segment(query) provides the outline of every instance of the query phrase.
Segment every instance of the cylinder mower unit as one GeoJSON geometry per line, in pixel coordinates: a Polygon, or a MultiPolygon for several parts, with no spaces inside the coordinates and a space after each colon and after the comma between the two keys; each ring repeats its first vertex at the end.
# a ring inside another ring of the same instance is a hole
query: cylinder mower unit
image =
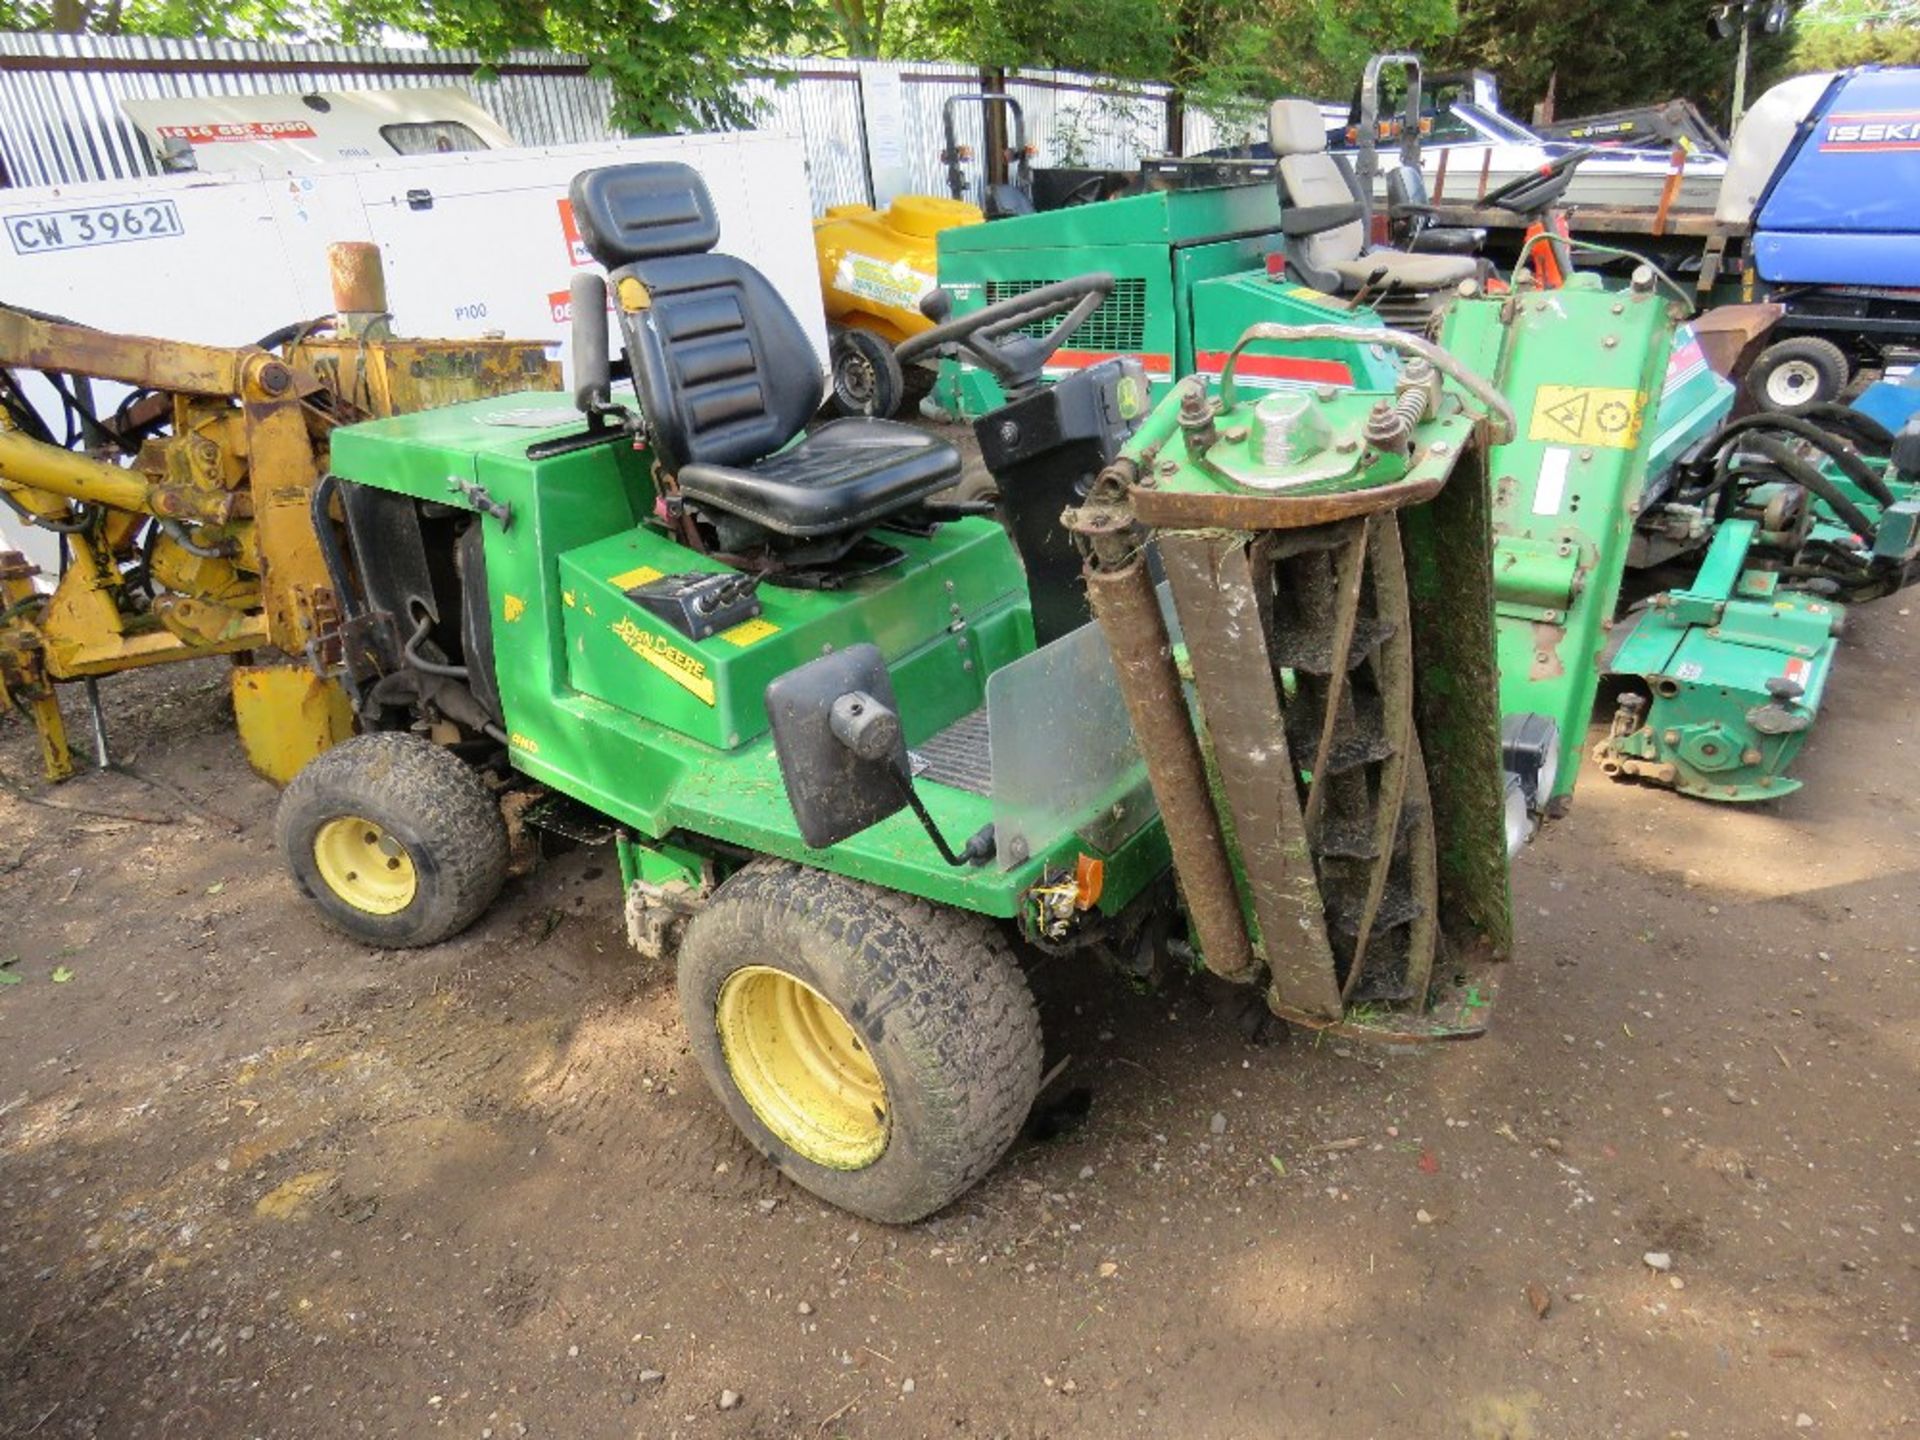
{"type": "Polygon", "coordinates": [[[1492,664],[1488,502],[1478,425],[1442,386],[1445,374],[1488,408],[1495,433],[1510,438],[1513,417],[1500,396],[1430,344],[1396,332],[1389,343],[1412,355],[1393,393],[1248,394],[1236,386],[1235,368],[1247,343],[1328,340],[1339,327],[1254,326],[1227,357],[1216,399],[1195,379],[1178,385],[1066,520],[1087,555],[1086,579],[1164,821],[1194,941],[1209,968],[1226,979],[1263,981],[1274,1013],[1298,1023],[1403,1039],[1478,1033],[1491,995],[1485,963],[1505,956],[1511,939],[1499,732],[1492,664]],[[1149,566],[1154,553],[1165,567],[1171,604],[1164,618],[1149,566]]]}
{"type": "Polygon", "coordinates": [[[985,217],[978,207],[959,199],[904,194],[880,211],[866,205],[835,205],[814,221],[813,232],[826,315],[831,328],[832,397],[841,415],[892,416],[904,398],[906,382],[893,348],[934,323],[921,310],[921,302],[937,288],[936,236],[949,228],[980,224],[985,217]]]}
{"type": "Polygon", "coordinates": [[[369,733],[317,757],[285,793],[277,831],[296,881],[345,932],[384,946],[431,944],[477,919],[502,884],[507,843],[498,792],[552,829],[617,846],[635,947],[675,966],[690,1048],[731,1119],[793,1180],[875,1220],[908,1221],[937,1210],[982,1176],[1016,1135],[1041,1082],[1037,1014],[1008,942],[1102,959],[1140,978],[1185,960],[1267,988],[1269,1003],[1292,1020],[1398,1040],[1474,1034],[1487,1022],[1486,962],[1507,952],[1510,933],[1482,432],[1511,432],[1501,398],[1424,340],[1385,341],[1415,360],[1384,390],[1250,393],[1238,373],[1252,349],[1374,340],[1370,327],[1258,328],[1227,349],[1218,399],[1190,379],[1151,410],[1144,366],[1116,356],[1046,384],[1047,367],[1116,288],[1111,274],[1083,274],[937,322],[901,347],[901,360],[967,354],[996,380],[1005,402],[975,426],[1007,520],[938,497],[959,475],[959,452],[920,429],[862,417],[805,429],[821,394],[802,329],[761,275],[725,253],[705,185],[683,165],[638,165],[583,173],[570,196],[587,246],[604,266],[635,382],[631,394],[609,384],[604,299],[585,276],[574,303],[578,416],[528,428],[524,401],[486,400],[337,431],[332,452],[355,587],[336,632],[369,733]],[[436,746],[416,709],[455,685],[476,707],[436,746]]]}
{"type": "Polygon", "coordinates": [[[1818,715],[1829,682],[1848,605],[1878,598],[1913,582],[1920,553],[1920,421],[1910,421],[1897,437],[1860,412],[1824,404],[1795,417],[1763,412],[1723,426],[1640,516],[1643,532],[1671,543],[1677,535],[1712,535],[1691,582],[1652,596],[1623,620],[1606,670],[1619,696],[1610,728],[1593,753],[1603,773],[1665,785],[1701,798],[1739,802],[1778,798],[1801,787],[1788,772],[1818,715]]]}
{"type": "MultiPolygon", "coordinates": [[[[306,664],[337,624],[341,595],[322,558],[331,522],[312,508],[334,426],[370,416],[400,414],[459,399],[558,383],[539,345],[505,341],[415,341],[390,336],[377,248],[356,244],[332,247],[337,316],[277,333],[255,346],[224,348],[113,334],[13,307],[0,307],[0,497],[21,519],[59,534],[64,560],[58,582],[43,594],[38,569],[15,552],[0,553],[0,702],[25,707],[37,728],[48,778],[63,779],[74,770],[54,684],[96,678],[135,667],[214,655],[234,656],[232,690],[241,737],[256,770],[283,782],[318,751],[351,733],[352,719],[340,689],[306,664]],[[64,444],[32,402],[27,377],[58,399],[68,421],[64,444]],[[95,385],[122,388],[114,409],[94,408],[95,385]],[[271,646],[296,664],[251,664],[251,652],[271,646]]],[[[98,762],[107,763],[106,738],[95,700],[94,736],[98,762]]]]}

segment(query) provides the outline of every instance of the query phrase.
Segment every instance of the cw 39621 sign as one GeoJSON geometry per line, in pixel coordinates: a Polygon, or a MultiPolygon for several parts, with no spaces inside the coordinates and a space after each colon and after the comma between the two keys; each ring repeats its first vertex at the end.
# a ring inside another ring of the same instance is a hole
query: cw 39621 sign
{"type": "Polygon", "coordinates": [[[98,206],[17,214],[6,217],[2,223],[16,254],[29,255],[101,245],[166,238],[184,234],[184,227],[173,201],[164,199],[127,204],[98,206]]]}

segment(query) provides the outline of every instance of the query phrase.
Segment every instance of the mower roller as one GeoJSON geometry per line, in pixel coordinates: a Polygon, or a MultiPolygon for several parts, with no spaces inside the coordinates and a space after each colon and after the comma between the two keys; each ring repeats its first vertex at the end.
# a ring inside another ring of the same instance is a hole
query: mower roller
{"type": "Polygon", "coordinates": [[[618,847],[631,940],[656,961],[674,954],[691,1049],[734,1123],[795,1182],[860,1215],[904,1223],[939,1209],[985,1174],[1016,1134],[1041,1081],[1038,1021],[1014,949],[1084,953],[1141,978],[1184,963],[1260,988],[1290,1022],[1399,1041],[1479,1034],[1493,994],[1489,966],[1510,949],[1506,822],[1494,663],[1486,447],[1512,439],[1512,413],[1492,388],[1434,345],[1405,334],[1381,340],[1409,358],[1389,389],[1251,393],[1236,375],[1251,349],[1375,341],[1371,326],[1255,330],[1227,348],[1218,391],[1187,377],[1152,405],[1142,365],[1114,358],[1046,384],[1043,372],[1115,285],[1110,274],[1081,275],[936,324],[901,347],[901,360],[965,353],[995,374],[1005,402],[976,428],[1013,525],[937,497],[959,474],[959,453],[924,431],[873,419],[839,420],[801,434],[821,395],[802,330],[757,272],[724,254],[705,186],[685,166],[644,165],[585,172],[571,192],[587,245],[605,267],[635,386],[613,391],[595,276],[575,280],[576,412],[535,414],[525,397],[471,403],[337,430],[331,459],[349,544],[334,556],[346,679],[367,732],[315,759],[286,791],[276,823],[292,875],[332,924],[372,945],[432,944],[477,919],[503,883],[506,798],[535,825],[618,847]],[[1017,542],[1050,529],[1083,564],[1017,542]]]}

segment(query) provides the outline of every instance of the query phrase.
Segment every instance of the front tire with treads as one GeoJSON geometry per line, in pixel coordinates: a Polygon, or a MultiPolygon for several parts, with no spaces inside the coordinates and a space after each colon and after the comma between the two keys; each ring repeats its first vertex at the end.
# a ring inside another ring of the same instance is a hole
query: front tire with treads
{"type": "Polygon", "coordinates": [[[358,940],[386,949],[433,945],[464,930],[484,912],[506,882],[510,839],[497,801],[473,769],[452,752],[420,736],[402,732],[373,732],[350,739],[310,760],[283,793],[276,812],[276,836],[293,879],[331,925],[358,940]]]}
{"type": "Polygon", "coordinates": [[[790,1179],[835,1205],[876,1222],[908,1224],[940,1209],[985,1176],[1015,1138],[1033,1102],[1040,1078],[1041,1040],[1036,1006],[1000,928],[982,917],[783,861],[760,859],[733,875],[689,926],[678,959],[679,994],[693,1052],[731,1119],[790,1179]]]}

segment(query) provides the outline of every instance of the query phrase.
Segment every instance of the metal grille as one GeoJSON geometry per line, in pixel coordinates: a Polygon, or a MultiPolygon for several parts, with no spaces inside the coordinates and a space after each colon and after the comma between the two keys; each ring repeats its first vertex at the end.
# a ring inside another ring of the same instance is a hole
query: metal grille
{"type": "MultiPolygon", "coordinates": [[[[1139,352],[1146,348],[1146,278],[1136,276],[1119,278],[1112,293],[1073,336],[1074,348],[1125,353],[1139,352]]],[[[986,300],[988,304],[1018,296],[1058,281],[1053,279],[986,282],[986,300]]],[[[1022,332],[1040,339],[1059,316],[1064,310],[1022,328],[1022,332]]]]}
{"type": "MultiPolygon", "coordinates": [[[[0,186],[36,186],[160,174],[145,137],[121,114],[120,102],[130,98],[449,86],[462,88],[526,147],[620,139],[610,122],[611,86],[591,72],[588,57],[517,49],[489,66],[476,51],[314,43],[295,45],[219,40],[0,33],[0,186]]],[[[804,143],[816,207],[873,197],[862,104],[865,77],[885,72],[903,82],[898,149],[910,193],[947,194],[940,106],[951,95],[979,91],[982,73],[975,67],[941,63],[769,58],[762,73],[742,80],[741,95],[761,104],[757,125],[795,135],[804,143]]],[[[1041,165],[1077,162],[1129,170],[1163,148],[1168,89],[1059,71],[1013,71],[1006,86],[1027,111],[1029,137],[1041,165]]],[[[1214,125],[1199,111],[1188,111],[1185,129],[1189,154],[1215,141],[1214,125]]],[[[959,116],[960,142],[983,153],[980,111],[971,106],[959,116]]],[[[981,164],[964,167],[971,199],[980,201],[981,164]]]]}
{"type": "Polygon", "coordinates": [[[987,711],[984,706],[966,715],[913,750],[914,772],[917,777],[977,795],[986,796],[991,792],[991,768],[987,711]]]}

